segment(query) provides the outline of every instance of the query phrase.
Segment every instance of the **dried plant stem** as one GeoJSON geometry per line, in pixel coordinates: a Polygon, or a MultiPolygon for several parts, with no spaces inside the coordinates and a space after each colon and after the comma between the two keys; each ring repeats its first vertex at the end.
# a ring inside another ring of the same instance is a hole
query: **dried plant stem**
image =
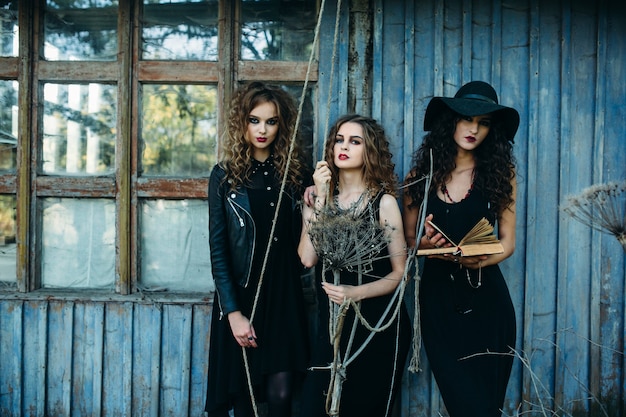
{"type": "MultiPolygon", "coordinates": [[[[481,352],[461,358],[460,360],[466,360],[474,357],[486,355],[512,356],[518,359],[527,371],[532,385],[532,389],[536,398],[536,402],[525,400],[520,404],[512,417],[518,417],[526,414],[535,415],[539,412],[543,417],[561,417],[572,416],[568,411],[564,410],[562,406],[558,406],[553,410],[547,403],[555,403],[555,398],[551,395],[549,390],[542,382],[533,369],[533,365],[530,357],[525,352],[516,350],[511,348],[510,352],[504,353],[500,352],[481,352]],[[528,411],[520,411],[523,405],[528,407],[528,411]]],[[[578,384],[587,395],[586,397],[573,400],[570,402],[587,401],[591,400],[599,406],[603,416],[609,417],[608,412],[598,398],[563,361],[564,368],[567,372],[578,384]]],[[[536,341],[544,342],[555,348],[559,353],[561,351],[558,345],[551,340],[539,337],[536,341]]],[[[624,353],[595,343],[586,338],[582,337],[588,343],[610,351],[624,355],[624,353]]],[[[568,332],[580,337],[570,329],[564,329],[558,333],[568,332]]]]}
{"type": "Polygon", "coordinates": [[[603,184],[593,185],[585,189],[578,195],[566,197],[566,203],[562,206],[562,210],[576,220],[598,231],[614,235],[626,253],[626,180],[619,182],[610,182],[603,184]]]}
{"type": "Polygon", "coordinates": [[[347,299],[339,306],[337,315],[330,321],[335,323],[334,328],[334,333],[331,334],[331,342],[333,346],[333,354],[334,359],[331,368],[331,375],[328,392],[326,399],[326,413],[330,416],[339,415],[339,408],[343,381],[346,379],[346,365],[341,361],[340,341],[346,314],[350,304],[347,299]]]}

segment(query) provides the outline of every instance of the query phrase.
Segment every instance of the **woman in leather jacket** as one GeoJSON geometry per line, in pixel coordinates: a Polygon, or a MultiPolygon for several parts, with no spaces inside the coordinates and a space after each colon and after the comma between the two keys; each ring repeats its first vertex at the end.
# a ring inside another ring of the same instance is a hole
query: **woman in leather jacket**
{"type": "Polygon", "coordinates": [[[253,81],[238,91],[231,104],[221,160],[212,170],[209,183],[209,232],[212,272],[216,287],[211,333],[206,410],[209,416],[227,417],[229,408],[233,408],[235,417],[255,416],[256,401],[267,402],[269,417],[290,416],[294,387],[300,376],[304,375],[308,362],[308,337],[306,309],[300,278],[302,267],[297,252],[301,223],[299,204],[304,188],[302,182],[304,167],[297,145],[289,152],[297,113],[292,97],[280,88],[253,81]],[[286,175],[286,183],[281,197],[282,180],[286,175]],[[278,215],[274,224],[275,213],[279,203],[278,215]],[[249,382],[253,388],[254,397],[249,390],[249,382]],[[244,368],[244,353],[248,363],[244,368]]]}

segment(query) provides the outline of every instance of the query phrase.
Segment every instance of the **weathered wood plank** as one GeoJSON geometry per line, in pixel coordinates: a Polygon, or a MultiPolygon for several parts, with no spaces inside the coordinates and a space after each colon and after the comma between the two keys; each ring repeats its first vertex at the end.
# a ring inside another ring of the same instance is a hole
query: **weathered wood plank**
{"type": "Polygon", "coordinates": [[[43,82],[64,82],[73,81],[78,83],[83,82],[116,82],[118,73],[118,63],[113,61],[109,62],[61,61],[46,61],[40,60],[38,64],[39,76],[39,80],[43,82]]]}
{"type": "MultiPolygon", "coordinates": [[[[555,355],[554,339],[556,312],[557,264],[546,260],[558,258],[558,243],[554,223],[557,218],[559,172],[558,145],[554,140],[556,133],[553,120],[558,117],[557,112],[559,105],[559,72],[554,69],[560,64],[556,58],[560,55],[560,29],[558,5],[532,1],[530,9],[530,41],[529,56],[531,63],[529,70],[530,77],[528,111],[521,110],[525,116],[517,137],[516,149],[525,148],[525,153],[516,154],[520,162],[518,172],[518,201],[529,201],[518,208],[519,240],[524,245],[516,252],[524,251],[526,268],[523,311],[523,337],[521,348],[524,354],[532,358],[532,369],[522,368],[523,380],[522,399],[538,404],[532,378],[538,378],[548,390],[548,396],[553,396],[554,369],[552,365],[555,355]],[[529,197],[538,195],[542,198],[529,197]]],[[[552,406],[550,399],[542,398],[548,407],[552,406]]]]}
{"type": "Polygon", "coordinates": [[[219,68],[217,63],[211,62],[203,62],[189,61],[185,62],[177,61],[169,61],[165,62],[157,61],[138,61],[138,75],[143,82],[149,82],[156,83],[160,82],[173,83],[218,83],[219,68]]]}
{"type": "Polygon", "coordinates": [[[318,62],[312,61],[310,69],[308,61],[304,62],[268,61],[239,61],[238,67],[239,74],[239,78],[243,80],[250,79],[261,79],[269,81],[294,82],[303,82],[306,78],[308,71],[309,75],[309,82],[314,82],[318,81],[318,62]]]}
{"type": "Polygon", "coordinates": [[[210,342],[210,330],[213,305],[208,303],[191,306],[192,310],[192,315],[191,332],[192,339],[190,344],[191,348],[191,353],[190,388],[189,392],[190,402],[190,415],[200,415],[200,412],[204,409],[206,398],[208,374],[208,354],[210,342]]]}
{"type": "Polygon", "coordinates": [[[133,332],[132,371],[132,412],[134,416],[159,416],[160,388],[162,361],[161,355],[162,341],[162,328],[163,322],[161,305],[155,303],[153,304],[135,306],[133,318],[133,328],[137,330],[133,332]]]}
{"type": "Polygon", "coordinates": [[[96,417],[102,415],[102,400],[103,390],[102,381],[103,361],[104,305],[100,303],[90,303],[76,303],[74,307],[74,332],[72,340],[73,361],[72,374],[71,415],[76,416],[91,416],[96,417]]]}
{"type": "Polygon", "coordinates": [[[347,75],[348,53],[348,30],[341,30],[349,25],[347,9],[349,1],[343,0],[340,12],[337,33],[335,23],[337,16],[337,2],[326,2],[323,12],[321,27],[319,34],[319,49],[320,57],[318,73],[316,117],[317,118],[314,137],[318,139],[313,144],[314,162],[322,157],[324,140],[332,124],[340,114],[347,112],[347,75]]]}
{"type": "Polygon", "coordinates": [[[161,338],[161,355],[160,406],[159,415],[172,417],[183,414],[189,414],[189,399],[191,367],[191,352],[190,348],[192,340],[192,309],[187,306],[168,305],[162,307],[163,311],[161,338]]]}
{"type": "Polygon", "coordinates": [[[132,416],[132,391],[133,347],[133,324],[134,302],[129,302],[105,303],[104,320],[104,336],[102,390],[102,414],[106,416],[132,416]]]}
{"type": "Polygon", "coordinates": [[[48,414],[55,415],[70,415],[72,406],[72,368],[74,352],[73,348],[74,302],[51,302],[47,311],[48,327],[46,369],[47,373],[46,388],[46,409],[48,414]]]}
{"type": "Polygon", "coordinates": [[[106,198],[111,198],[115,196],[115,179],[112,177],[73,177],[39,176],[36,181],[37,192],[39,197],[83,197],[106,198]]]}
{"type": "MultiPolygon", "coordinates": [[[[22,370],[23,374],[21,391],[23,406],[20,410],[22,415],[32,417],[45,415],[47,362],[48,308],[48,303],[44,301],[25,301],[22,316],[24,333],[23,340],[23,358],[29,358],[23,361],[22,370]]],[[[12,301],[2,300],[0,304],[10,304],[12,301]]],[[[17,350],[14,354],[18,354],[17,350]]]]}
{"type": "Polygon", "coordinates": [[[206,199],[208,196],[208,178],[191,179],[185,178],[176,179],[154,178],[140,178],[136,184],[138,197],[143,198],[195,198],[206,199]]]}
{"type": "MultiPolygon", "coordinates": [[[[389,149],[393,156],[395,161],[402,152],[404,139],[404,116],[406,107],[413,109],[405,100],[404,94],[405,90],[404,85],[407,73],[404,66],[405,60],[405,48],[388,47],[383,49],[384,53],[374,61],[376,66],[381,66],[382,83],[379,88],[383,89],[378,93],[384,97],[378,120],[384,128],[390,143],[389,149]]],[[[387,45],[403,45],[405,40],[405,12],[403,4],[399,3],[396,7],[389,7],[384,9],[382,24],[382,37],[387,45]]],[[[403,172],[396,171],[400,177],[403,172]]]]}
{"type": "Polygon", "coordinates": [[[22,410],[22,396],[23,376],[21,368],[24,359],[22,347],[24,342],[24,336],[22,324],[23,304],[20,300],[10,303],[0,304],[0,359],[0,402],[0,415],[13,415],[15,410],[22,410]]]}
{"type": "MultiPolygon", "coordinates": [[[[518,2],[514,4],[494,2],[491,14],[492,23],[491,48],[487,44],[482,47],[491,50],[491,64],[481,67],[487,77],[490,73],[490,80],[497,92],[501,103],[519,110],[521,120],[513,148],[514,154],[517,160],[516,170],[518,175],[517,201],[525,201],[527,180],[525,174],[525,164],[528,159],[528,142],[529,114],[527,94],[530,90],[529,81],[531,70],[531,52],[528,40],[531,18],[528,2],[518,2]]],[[[516,350],[521,353],[524,345],[525,303],[526,263],[524,246],[526,217],[525,204],[517,204],[516,209],[517,228],[515,253],[500,265],[506,280],[515,310],[517,323],[516,350]]],[[[512,414],[522,399],[521,389],[524,375],[522,362],[515,359],[511,378],[510,376],[504,407],[512,414]]]]}
{"type": "MultiPolygon", "coordinates": [[[[597,115],[605,122],[598,130],[595,140],[601,143],[601,151],[597,151],[598,161],[597,170],[601,171],[601,175],[593,178],[600,178],[602,182],[617,181],[626,179],[626,140],[622,122],[615,122],[626,120],[626,110],[623,104],[626,96],[626,50],[626,38],[624,34],[626,26],[626,5],[622,2],[620,6],[615,5],[603,8],[598,43],[600,49],[598,67],[597,82],[601,91],[597,103],[597,115]]],[[[626,291],[626,261],[623,250],[612,235],[602,235],[598,253],[602,254],[598,274],[601,291],[598,303],[600,311],[599,316],[600,372],[601,376],[599,396],[609,415],[624,415],[626,411],[626,372],[624,368],[624,357],[626,334],[626,310],[624,302],[626,291]]]]}

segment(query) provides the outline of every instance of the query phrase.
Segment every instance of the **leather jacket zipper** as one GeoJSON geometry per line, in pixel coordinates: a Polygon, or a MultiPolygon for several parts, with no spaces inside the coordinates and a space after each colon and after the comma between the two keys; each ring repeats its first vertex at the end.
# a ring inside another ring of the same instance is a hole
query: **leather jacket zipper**
{"type": "MultiPolygon", "coordinates": [[[[241,209],[243,213],[245,213],[249,218],[251,222],[253,229],[252,254],[251,256],[253,256],[255,248],[256,242],[255,243],[256,237],[256,227],[253,220],[251,214],[247,210],[230,198],[227,198],[229,204],[239,219],[240,227],[244,228],[245,224],[243,217],[239,213],[235,207],[235,206],[241,209]]],[[[251,257],[248,267],[248,271],[246,276],[246,280],[244,285],[244,289],[248,287],[251,273],[252,263],[252,259],[251,257]]]]}

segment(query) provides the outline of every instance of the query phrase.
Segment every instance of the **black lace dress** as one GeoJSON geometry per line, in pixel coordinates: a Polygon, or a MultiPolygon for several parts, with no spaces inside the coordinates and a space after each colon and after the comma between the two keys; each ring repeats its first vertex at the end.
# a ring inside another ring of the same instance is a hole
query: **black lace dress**
{"type": "MultiPolygon", "coordinates": [[[[515,314],[508,288],[498,265],[483,267],[482,271],[461,269],[456,263],[426,258],[421,280],[420,297],[422,339],[428,359],[450,417],[500,417],[513,360],[509,349],[515,347],[516,329],[515,314]]],[[[494,219],[488,209],[488,204],[479,190],[473,190],[465,199],[457,203],[449,204],[440,200],[434,192],[429,197],[427,213],[435,214],[433,220],[451,239],[457,242],[484,216],[493,224],[494,219]]]]}
{"type": "MultiPolygon", "coordinates": [[[[404,304],[402,304],[399,315],[385,331],[375,334],[358,357],[346,367],[346,378],[341,388],[339,417],[384,417],[389,415],[400,388],[411,337],[411,324],[404,304]]],[[[327,417],[324,406],[329,384],[330,370],[323,369],[310,371],[305,381],[302,398],[301,417],[327,417]]],[[[333,361],[333,354],[329,340],[328,324],[329,320],[329,301],[318,282],[318,315],[319,325],[318,334],[314,341],[313,356],[313,366],[326,366],[333,361]]],[[[393,294],[362,300],[361,305],[361,313],[372,326],[376,326],[381,317],[385,317],[384,324],[389,321],[390,313],[385,313],[393,294]]],[[[371,282],[387,275],[392,270],[387,250],[383,249],[379,259],[373,262],[371,271],[362,276],[363,283],[371,282]]],[[[343,359],[350,336],[355,315],[354,308],[349,308],[342,333],[340,350],[343,359]]],[[[356,352],[370,335],[370,331],[357,321],[354,339],[351,352],[356,352]]],[[[342,284],[359,285],[357,272],[341,271],[340,280],[342,284]]],[[[381,200],[377,199],[374,204],[374,220],[365,215],[360,219],[364,222],[378,221],[378,205],[381,200]]],[[[332,271],[328,271],[326,281],[333,283],[332,271]]],[[[318,266],[321,270],[321,258],[318,266]]]]}
{"type": "MultiPolygon", "coordinates": [[[[309,359],[309,343],[306,305],[303,294],[301,279],[302,267],[297,252],[297,245],[293,236],[299,236],[299,230],[294,233],[293,225],[298,223],[299,211],[292,211],[292,197],[285,193],[275,231],[253,322],[257,337],[258,348],[246,349],[252,382],[256,390],[255,397],[258,402],[263,402],[265,376],[276,372],[291,371],[304,376],[309,359]]],[[[206,411],[218,415],[231,405],[233,398],[238,395],[248,396],[248,388],[241,348],[233,337],[227,318],[221,318],[217,302],[213,311],[209,360],[209,371],[206,411]]],[[[280,180],[275,177],[273,166],[269,163],[261,164],[254,160],[252,183],[247,189],[256,230],[255,248],[250,283],[247,288],[237,287],[239,304],[244,315],[250,317],[262,268],[280,188],[280,180]]]]}

